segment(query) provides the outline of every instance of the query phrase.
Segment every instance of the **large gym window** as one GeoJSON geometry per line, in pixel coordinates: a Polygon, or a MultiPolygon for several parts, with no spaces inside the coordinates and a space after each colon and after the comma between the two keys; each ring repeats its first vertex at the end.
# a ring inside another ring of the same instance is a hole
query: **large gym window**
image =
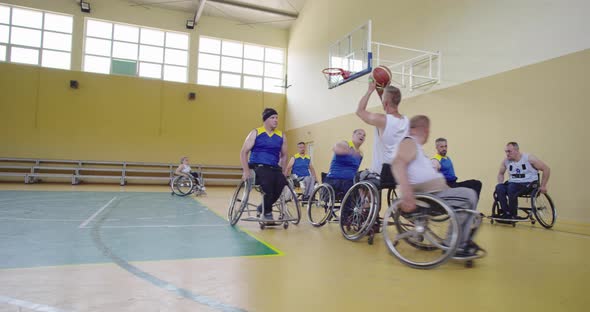
{"type": "Polygon", "coordinates": [[[255,90],[261,90],[265,92],[284,93],[283,83],[285,56],[284,49],[233,41],[201,36],[199,42],[197,83],[204,85],[241,88],[255,90]]]}
{"type": "Polygon", "coordinates": [[[46,67],[71,70],[71,60],[73,17],[69,15],[59,14],[20,7],[0,4],[0,61],[6,61],[23,64],[38,65],[46,67]]]}
{"type": "Polygon", "coordinates": [[[83,70],[89,72],[135,76],[181,82],[188,82],[188,76],[189,34],[162,30],[92,19],[86,19],[86,25],[83,70]]]}

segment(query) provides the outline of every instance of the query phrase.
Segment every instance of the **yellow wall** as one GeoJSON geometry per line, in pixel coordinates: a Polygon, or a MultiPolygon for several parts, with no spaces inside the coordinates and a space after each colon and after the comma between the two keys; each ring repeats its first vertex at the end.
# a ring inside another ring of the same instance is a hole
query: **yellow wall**
{"type": "MultiPolygon", "coordinates": [[[[587,71],[590,66],[590,49],[453,87],[402,100],[400,111],[407,115],[426,114],[432,119],[431,138],[425,149],[431,155],[435,154],[434,139],[443,136],[449,140],[449,154],[453,159],[459,179],[479,178],[484,185],[479,209],[487,213],[491,210],[492,196],[500,163],[504,156],[504,144],[513,140],[520,143],[522,151],[533,153],[548,164],[552,169],[549,191],[557,204],[559,219],[590,222],[590,210],[587,202],[586,187],[590,171],[585,164],[590,150],[587,144],[590,140],[587,117],[590,112],[586,91],[587,71]]],[[[314,164],[318,171],[327,171],[332,155],[330,149],[337,140],[349,138],[353,129],[361,127],[368,130],[368,141],[364,144],[365,158],[361,168],[370,167],[374,130],[364,124],[352,113],[323,122],[287,131],[290,141],[314,141],[314,164]]],[[[359,92],[353,100],[357,102],[364,93],[359,92]]],[[[290,146],[290,152],[295,152],[294,146],[290,146]]]]}
{"type": "Polygon", "coordinates": [[[239,150],[248,131],[261,124],[261,113],[264,107],[273,107],[283,116],[286,96],[281,95],[236,89],[210,87],[120,76],[101,75],[72,71],[56,70],[30,66],[0,63],[0,157],[38,157],[42,158],[176,162],[180,156],[189,155],[195,163],[239,165],[239,150]],[[79,80],[80,88],[76,90],[69,88],[69,80],[79,80]],[[187,99],[188,92],[197,92],[197,98],[194,102],[187,99]]]}
{"type": "MultiPolygon", "coordinates": [[[[588,21],[586,12],[590,12],[590,1],[584,0],[542,1],[532,0],[376,0],[308,0],[289,34],[289,83],[293,85],[288,91],[288,112],[287,129],[296,128],[330,119],[350,112],[356,104],[354,98],[366,88],[367,76],[332,90],[328,90],[321,70],[328,66],[328,46],[371,18],[373,22],[373,41],[442,53],[442,83],[410,93],[403,91],[406,97],[419,95],[433,90],[445,88],[590,48],[590,37],[587,33],[588,21]]],[[[370,101],[370,106],[378,105],[377,101],[370,101]]],[[[396,60],[400,53],[389,56],[396,60]]],[[[389,50],[381,49],[382,54],[389,50]]]]}
{"type": "Polygon", "coordinates": [[[211,36],[283,48],[287,47],[288,31],[263,25],[245,26],[225,19],[203,16],[195,30],[186,30],[185,21],[192,18],[193,13],[151,7],[131,6],[129,1],[117,0],[91,1],[92,14],[81,13],[76,1],[66,0],[41,1],[37,0],[0,0],[3,3],[74,15],[74,27],[72,53],[72,71],[63,71],[4,63],[0,63],[0,157],[32,157],[49,158],[175,162],[183,155],[190,155],[194,162],[213,164],[239,164],[239,150],[248,131],[261,124],[261,112],[264,107],[275,107],[284,116],[286,95],[227,88],[219,88],[110,75],[100,75],[78,72],[82,67],[83,33],[85,17],[190,33],[189,82],[196,83],[198,40],[200,35],[211,36]],[[71,79],[80,81],[80,89],[74,91],[68,87],[71,79]],[[197,101],[187,101],[187,94],[192,91],[197,93],[197,101]]]}

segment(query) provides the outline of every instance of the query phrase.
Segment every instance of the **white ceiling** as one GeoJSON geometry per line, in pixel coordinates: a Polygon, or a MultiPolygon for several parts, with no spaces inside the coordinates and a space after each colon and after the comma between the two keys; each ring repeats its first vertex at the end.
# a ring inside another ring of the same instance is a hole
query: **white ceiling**
{"type": "MultiPolygon", "coordinates": [[[[206,2],[202,15],[207,16],[220,17],[234,21],[238,24],[251,25],[251,26],[262,25],[286,29],[291,26],[295,18],[277,14],[265,12],[253,9],[240,7],[228,4],[220,3],[214,0],[206,2]]],[[[199,6],[200,0],[127,0],[129,5],[149,8],[154,6],[169,9],[191,13],[195,13],[199,6]]],[[[233,2],[276,10],[296,15],[301,11],[306,0],[229,0],[233,2]]]]}

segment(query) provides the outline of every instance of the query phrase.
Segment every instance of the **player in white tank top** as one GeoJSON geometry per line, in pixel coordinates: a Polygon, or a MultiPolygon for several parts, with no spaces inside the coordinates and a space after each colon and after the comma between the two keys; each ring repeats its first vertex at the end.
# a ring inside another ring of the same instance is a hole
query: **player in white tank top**
{"type": "MultiPolygon", "coordinates": [[[[393,169],[395,178],[399,183],[401,194],[401,210],[405,212],[413,212],[416,208],[415,192],[431,193],[439,197],[454,209],[469,210],[476,210],[478,198],[476,192],[471,189],[462,187],[449,188],[443,175],[434,169],[430,160],[424,153],[422,145],[426,143],[430,130],[430,121],[426,116],[421,115],[411,118],[409,136],[403,139],[393,162],[393,169]]],[[[460,227],[459,248],[455,257],[469,257],[476,254],[479,248],[473,241],[473,237],[480,222],[475,222],[476,214],[459,211],[457,217],[460,227]]]]}
{"type": "Polygon", "coordinates": [[[390,166],[396,153],[398,145],[405,136],[407,136],[409,127],[409,119],[405,116],[401,115],[398,108],[401,101],[401,93],[399,89],[393,86],[388,86],[382,89],[377,89],[375,81],[370,81],[368,89],[365,95],[360,100],[356,113],[364,122],[375,127],[375,133],[373,155],[371,171],[381,175],[381,179],[380,183],[386,187],[390,187],[395,185],[390,166]],[[381,103],[384,113],[374,113],[367,110],[368,101],[375,90],[377,90],[381,99],[381,103]]]}
{"type": "MultiPolygon", "coordinates": [[[[175,171],[175,175],[180,175],[194,178],[197,183],[199,183],[200,179],[199,174],[195,172],[192,172],[192,169],[189,164],[189,158],[187,157],[183,157],[181,158],[181,162],[180,164],[175,171]]],[[[203,185],[198,184],[201,191],[205,191],[206,187],[203,185]]]]}
{"type": "Polygon", "coordinates": [[[444,179],[444,177],[441,173],[436,171],[432,165],[431,161],[429,159],[425,154],[423,150],[423,146],[419,144],[417,138],[411,136],[406,137],[410,139],[415,143],[416,147],[416,154],[414,160],[408,165],[407,170],[408,180],[411,185],[415,185],[429,182],[430,181],[438,179],[444,179]]]}
{"type": "Polygon", "coordinates": [[[500,205],[500,215],[494,217],[499,217],[503,219],[518,219],[518,195],[526,189],[530,183],[538,180],[539,171],[543,172],[539,188],[541,192],[547,193],[547,185],[550,175],[550,168],[542,161],[533,155],[520,152],[518,143],[514,142],[509,142],[505,148],[506,157],[501,163],[497,178],[498,184],[495,189],[496,197],[500,205]],[[509,175],[508,182],[504,184],[504,176],[507,171],[509,175]]]}
{"type": "Polygon", "coordinates": [[[505,159],[504,164],[508,171],[508,181],[511,183],[529,183],[538,180],[538,171],[534,167],[529,161],[529,154],[522,153],[519,161],[513,160],[505,159]]]}
{"type": "Polygon", "coordinates": [[[382,131],[379,127],[375,127],[375,134],[373,156],[373,161],[371,170],[376,173],[380,173],[382,169],[382,164],[391,164],[396,154],[400,141],[408,135],[409,121],[406,116],[401,116],[401,119],[390,114],[385,114],[386,122],[385,127],[382,131]]]}

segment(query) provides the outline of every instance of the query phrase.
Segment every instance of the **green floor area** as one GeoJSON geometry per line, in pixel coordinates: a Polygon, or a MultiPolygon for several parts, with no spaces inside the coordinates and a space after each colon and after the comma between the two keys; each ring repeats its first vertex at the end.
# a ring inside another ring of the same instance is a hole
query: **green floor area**
{"type": "Polygon", "coordinates": [[[143,261],[240,256],[273,255],[278,253],[246,233],[232,227],[223,219],[192,198],[172,196],[168,193],[92,192],[58,192],[0,191],[0,264],[0,268],[14,268],[111,262],[110,258],[104,254],[114,255],[126,261],[143,261]]]}

